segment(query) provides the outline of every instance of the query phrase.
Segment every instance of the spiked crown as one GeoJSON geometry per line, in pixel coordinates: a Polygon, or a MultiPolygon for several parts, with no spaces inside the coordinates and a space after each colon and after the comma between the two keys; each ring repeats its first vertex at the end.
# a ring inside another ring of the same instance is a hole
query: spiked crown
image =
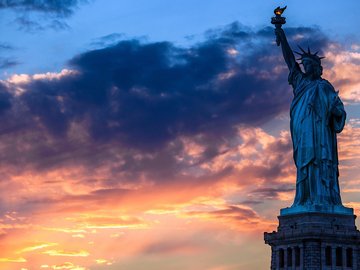
{"type": "Polygon", "coordinates": [[[311,53],[309,46],[307,52],[302,48],[298,45],[298,46],[302,53],[294,51],[296,54],[300,55],[300,58],[296,59],[301,61],[301,64],[305,58],[315,61],[317,64],[321,65],[321,59],[326,58],[324,57],[320,57],[316,54],[318,54],[318,51],[313,54],[314,53],[311,53]]]}

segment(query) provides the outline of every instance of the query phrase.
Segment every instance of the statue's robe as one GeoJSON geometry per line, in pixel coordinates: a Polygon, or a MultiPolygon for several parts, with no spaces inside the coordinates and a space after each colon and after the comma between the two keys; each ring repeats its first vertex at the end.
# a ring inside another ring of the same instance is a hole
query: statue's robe
{"type": "Polygon", "coordinates": [[[291,119],[290,124],[293,147],[293,155],[297,170],[296,193],[293,206],[300,205],[342,205],[341,201],[338,178],[339,174],[338,169],[338,158],[336,133],[341,132],[345,124],[346,114],[343,104],[339,98],[337,93],[329,82],[321,78],[314,80],[311,79],[302,72],[298,64],[296,65],[289,75],[289,82],[292,86],[294,91],[294,97],[291,105],[290,114],[291,119]]]}

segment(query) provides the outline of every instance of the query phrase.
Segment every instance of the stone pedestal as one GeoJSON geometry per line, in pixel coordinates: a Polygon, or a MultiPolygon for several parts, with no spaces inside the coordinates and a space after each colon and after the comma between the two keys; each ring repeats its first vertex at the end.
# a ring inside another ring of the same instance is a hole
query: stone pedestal
{"type": "Polygon", "coordinates": [[[279,222],[278,230],[271,233],[264,233],[265,243],[271,246],[272,253],[271,260],[271,270],[325,270],[356,269],[360,270],[360,234],[355,225],[355,220],[356,216],[348,214],[305,212],[303,213],[298,213],[282,215],[278,216],[279,222]]]}

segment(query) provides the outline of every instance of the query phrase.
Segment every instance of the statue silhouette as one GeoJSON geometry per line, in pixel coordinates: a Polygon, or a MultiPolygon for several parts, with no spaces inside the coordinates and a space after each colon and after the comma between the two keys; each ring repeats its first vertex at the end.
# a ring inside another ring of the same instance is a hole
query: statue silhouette
{"type": "Polygon", "coordinates": [[[341,132],[345,124],[346,114],[344,107],[337,93],[329,82],[321,77],[322,73],[321,58],[315,53],[311,53],[310,48],[306,51],[300,47],[301,52],[296,52],[300,57],[301,64],[303,65],[304,71],[302,71],[288,43],[285,33],[281,27],[277,27],[275,30],[276,39],[280,42],[284,58],[290,72],[288,77],[289,83],[293,88],[294,97],[291,105],[290,114],[290,127],[293,146],[293,156],[297,171],[295,200],[292,207],[301,206],[331,206],[342,205],[340,194],[338,178],[339,174],[338,169],[338,158],[336,133],[341,132]]]}

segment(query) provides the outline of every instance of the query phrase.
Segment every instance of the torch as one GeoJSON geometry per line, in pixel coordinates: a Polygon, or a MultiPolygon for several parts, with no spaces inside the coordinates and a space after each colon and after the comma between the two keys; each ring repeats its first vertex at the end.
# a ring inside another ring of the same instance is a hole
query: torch
{"type": "MultiPolygon", "coordinates": [[[[284,11],[287,7],[286,5],[284,8],[280,8],[280,6],[274,10],[275,17],[272,17],[271,19],[271,23],[275,25],[276,28],[281,28],[283,24],[287,23],[286,22],[286,18],[281,16],[284,11]]],[[[281,45],[280,44],[280,41],[278,37],[276,40],[277,46],[281,45]]]]}

